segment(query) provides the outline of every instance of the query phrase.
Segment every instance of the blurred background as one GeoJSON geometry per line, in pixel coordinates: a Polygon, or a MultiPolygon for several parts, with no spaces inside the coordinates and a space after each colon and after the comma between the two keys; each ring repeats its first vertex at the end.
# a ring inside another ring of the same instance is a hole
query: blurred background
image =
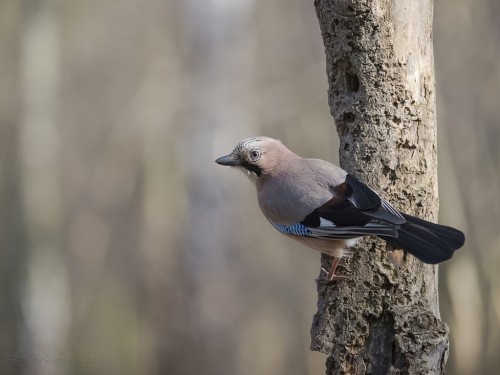
{"type": "MultiPolygon", "coordinates": [[[[309,328],[316,309],[316,278],[319,273],[319,255],[278,235],[260,215],[252,186],[242,176],[214,164],[214,158],[229,152],[240,139],[256,135],[275,136],[300,155],[338,161],[338,138],[327,105],[325,63],[322,41],[312,0],[140,0],[0,0],[0,374],[120,373],[125,374],[323,374],[325,356],[309,351],[309,328]]],[[[441,314],[452,330],[448,374],[492,374],[500,365],[500,213],[499,140],[500,100],[500,3],[496,0],[438,0],[435,4],[435,56],[438,99],[441,222],[463,229],[467,235],[466,247],[441,268],[440,282],[441,314]]]]}

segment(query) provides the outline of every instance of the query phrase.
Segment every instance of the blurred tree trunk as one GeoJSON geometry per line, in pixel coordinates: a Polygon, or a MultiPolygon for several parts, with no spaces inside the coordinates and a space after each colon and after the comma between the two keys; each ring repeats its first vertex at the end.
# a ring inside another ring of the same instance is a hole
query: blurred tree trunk
{"type": "MultiPolygon", "coordinates": [[[[433,221],[437,219],[438,202],[437,189],[436,123],[432,36],[433,1],[429,0],[416,1],[408,0],[391,1],[377,0],[316,0],[315,4],[326,49],[329,103],[341,140],[340,157],[342,167],[368,184],[375,187],[399,209],[433,221]]],[[[347,266],[351,280],[334,283],[318,282],[318,311],[313,320],[311,349],[328,354],[327,374],[443,374],[448,352],[448,328],[440,321],[437,290],[437,267],[424,264],[399,250],[392,251],[382,241],[371,238],[360,242],[347,266]]]]}
{"type": "Polygon", "coordinates": [[[14,362],[19,354],[19,340],[23,325],[23,315],[21,309],[21,292],[25,275],[23,264],[26,256],[26,249],[23,214],[21,198],[20,163],[20,144],[19,124],[21,115],[19,102],[21,85],[20,70],[21,54],[20,50],[21,32],[21,8],[18,2],[9,1],[0,3],[0,75],[0,232],[0,293],[1,297],[0,306],[0,373],[5,374],[13,374],[19,371],[14,362]]]}

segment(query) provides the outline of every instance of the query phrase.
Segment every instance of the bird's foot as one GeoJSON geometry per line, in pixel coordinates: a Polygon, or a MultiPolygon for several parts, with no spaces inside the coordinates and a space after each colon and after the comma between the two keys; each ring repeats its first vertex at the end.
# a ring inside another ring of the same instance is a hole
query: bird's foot
{"type": "Polygon", "coordinates": [[[322,267],[321,266],[321,271],[322,271],[327,274],[326,275],[325,279],[329,281],[337,281],[344,280],[348,280],[351,278],[348,276],[336,275],[330,271],[328,271],[322,267]]]}
{"type": "Polygon", "coordinates": [[[339,266],[340,260],[342,258],[334,257],[330,269],[330,271],[328,271],[322,267],[321,266],[321,271],[322,271],[327,274],[326,275],[326,280],[331,281],[349,280],[351,278],[347,276],[336,275],[335,272],[337,269],[338,264],[339,266]]]}

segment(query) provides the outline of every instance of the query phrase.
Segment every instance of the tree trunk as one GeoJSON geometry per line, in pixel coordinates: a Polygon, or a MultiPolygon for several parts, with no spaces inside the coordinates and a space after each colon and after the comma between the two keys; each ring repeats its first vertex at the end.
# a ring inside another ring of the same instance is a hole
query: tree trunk
{"type": "Polygon", "coordinates": [[[0,2],[0,158],[0,293],[1,297],[0,306],[0,373],[5,374],[18,374],[20,370],[16,365],[20,352],[20,340],[23,329],[24,319],[22,308],[22,293],[24,285],[25,271],[24,265],[26,256],[25,225],[21,192],[22,183],[19,168],[21,162],[19,125],[21,117],[19,102],[21,87],[21,73],[20,69],[21,59],[20,43],[22,39],[22,18],[20,2],[0,2]]]}
{"type": "MultiPolygon", "coordinates": [[[[343,168],[377,190],[400,210],[433,221],[437,219],[438,202],[437,189],[436,123],[432,38],[432,20],[433,2],[429,0],[416,1],[408,0],[316,0],[315,4],[325,45],[329,86],[329,103],[340,137],[340,161],[343,168]]],[[[356,245],[353,257],[340,269],[350,276],[350,280],[331,283],[318,281],[318,310],[311,329],[312,340],[311,349],[328,354],[326,374],[443,374],[448,352],[448,329],[439,316],[436,266],[426,265],[379,240],[368,238],[356,245]]],[[[325,268],[330,259],[324,255],[323,261],[325,268]]]]}

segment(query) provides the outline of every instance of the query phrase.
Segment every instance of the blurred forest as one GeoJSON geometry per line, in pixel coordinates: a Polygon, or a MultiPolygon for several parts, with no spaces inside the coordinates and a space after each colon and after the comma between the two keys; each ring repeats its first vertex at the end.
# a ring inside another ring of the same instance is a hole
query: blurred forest
{"type": "MultiPolygon", "coordinates": [[[[281,236],[271,228],[260,214],[252,187],[241,176],[215,164],[213,159],[230,151],[239,140],[256,134],[277,137],[300,155],[338,161],[338,138],[327,105],[325,63],[322,41],[312,0],[97,0],[75,1],[49,0],[0,0],[0,374],[58,374],[79,373],[244,375],[249,374],[323,374],[325,356],[309,351],[309,327],[316,309],[316,283],[320,256],[281,236]]],[[[467,245],[440,269],[441,315],[451,328],[449,375],[494,374],[500,365],[500,202],[499,142],[500,98],[500,3],[496,0],[438,0],[435,4],[435,56],[438,99],[441,222],[466,231],[467,245]]]]}

